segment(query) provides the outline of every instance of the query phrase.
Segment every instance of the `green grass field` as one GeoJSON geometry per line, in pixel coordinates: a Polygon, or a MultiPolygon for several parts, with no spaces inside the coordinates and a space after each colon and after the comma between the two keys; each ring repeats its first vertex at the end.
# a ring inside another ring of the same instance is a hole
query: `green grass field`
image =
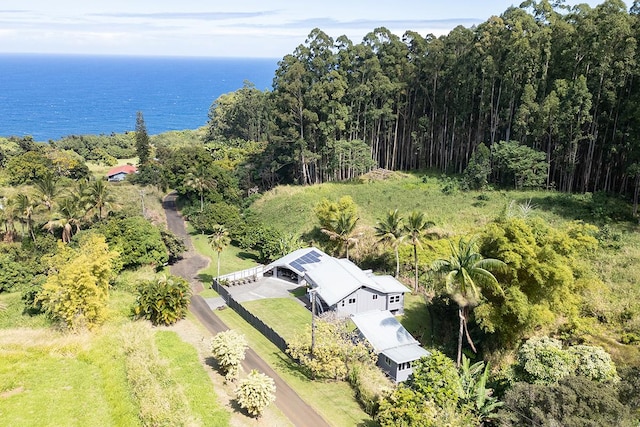
{"type": "Polygon", "coordinates": [[[193,346],[180,340],[175,332],[148,330],[156,340],[151,350],[159,353],[158,363],[161,369],[153,369],[153,375],[136,381],[136,376],[150,368],[151,359],[147,359],[144,353],[127,352],[122,343],[128,341],[143,344],[130,331],[133,324],[129,318],[134,297],[126,291],[112,291],[110,301],[107,323],[93,331],[74,334],[59,332],[50,327],[49,321],[42,315],[31,317],[23,314],[24,304],[17,293],[0,295],[0,379],[0,424],[10,426],[54,425],[59,426],[143,426],[141,408],[146,408],[146,419],[153,419],[155,408],[163,407],[163,386],[179,391],[177,404],[175,396],[168,400],[199,426],[224,426],[229,424],[229,413],[217,401],[214,387],[203,367],[193,346]]]}
{"type": "Polygon", "coordinates": [[[271,327],[287,341],[296,335],[303,332],[307,326],[311,324],[311,312],[294,299],[286,298],[276,298],[250,301],[241,304],[253,314],[265,323],[271,327]]]}

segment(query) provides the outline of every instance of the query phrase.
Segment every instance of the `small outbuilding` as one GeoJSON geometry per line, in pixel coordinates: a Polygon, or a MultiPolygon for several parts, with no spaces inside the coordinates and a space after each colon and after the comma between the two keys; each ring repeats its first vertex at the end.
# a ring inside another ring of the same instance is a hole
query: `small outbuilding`
{"type": "Polygon", "coordinates": [[[397,383],[407,380],[413,371],[413,363],[423,357],[430,356],[429,352],[421,347],[419,343],[400,323],[390,311],[375,310],[364,313],[354,314],[351,318],[358,330],[361,337],[369,342],[378,356],[377,365],[397,383]]]}
{"type": "Polygon", "coordinates": [[[137,173],[138,171],[136,167],[132,165],[124,165],[122,166],[114,167],[107,172],[107,180],[111,182],[116,182],[123,181],[127,175],[137,173]]]}

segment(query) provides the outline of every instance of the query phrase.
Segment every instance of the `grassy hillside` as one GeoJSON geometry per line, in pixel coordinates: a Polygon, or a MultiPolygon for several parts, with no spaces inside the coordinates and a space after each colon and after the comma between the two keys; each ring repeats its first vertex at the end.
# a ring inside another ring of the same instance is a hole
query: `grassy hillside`
{"type": "MultiPolygon", "coordinates": [[[[613,199],[602,200],[597,195],[569,195],[562,193],[543,191],[457,191],[447,192],[447,182],[435,176],[402,174],[396,173],[390,179],[348,183],[328,183],[311,186],[279,186],[268,192],[251,206],[265,222],[283,231],[295,231],[303,233],[311,231],[318,223],[313,211],[316,204],[324,198],[334,200],[346,195],[351,196],[358,206],[361,226],[373,226],[388,210],[399,209],[402,213],[417,210],[424,212],[427,218],[435,223],[437,228],[457,234],[473,232],[493,219],[507,208],[512,201],[516,204],[531,203],[536,213],[552,224],[558,225],[570,220],[585,220],[604,219],[608,214],[619,220],[625,208],[630,215],[631,207],[613,199]]],[[[618,222],[615,226],[634,231],[636,227],[629,223],[618,222]]]]}

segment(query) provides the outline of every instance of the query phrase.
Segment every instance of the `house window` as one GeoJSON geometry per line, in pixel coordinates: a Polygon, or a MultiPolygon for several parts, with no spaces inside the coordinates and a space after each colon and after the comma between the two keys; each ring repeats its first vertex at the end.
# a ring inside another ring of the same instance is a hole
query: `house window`
{"type": "Polygon", "coordinates": [[[356,299],[354,298],[350,298],[348,301],[349,304],[354,304],[356,301],[356,299]]]}
{"type": "Polygon", "coordinates": [[[373,294],[372,297],[373,301],[374,300],[378,299],[378,295],[377,294],[373,294]]]}
{"type": "Polygon", "coordinates": [[[346,301],[342,300],[341,305],[343,308],[345,306],[345,302],[346,301]]]}
{"type": "Polygon", "coordinates": [[[400,300],[400,296],[398,295],[394,296],[391,296],[390,301],[390,302],[394,303],[392,302],[399,302],[400,300]]]}
{"type": "Polygon", "coordinates": [[[391,366],[391,360],[389,358],[385,356],[384,360],[386,365],[389,366],[391,366]]]}
{"type": "Polygon", "coordinates": [[[411,368],[411,362],[404,362],[399,365],[399,370],[403,370],[411,368]]]}

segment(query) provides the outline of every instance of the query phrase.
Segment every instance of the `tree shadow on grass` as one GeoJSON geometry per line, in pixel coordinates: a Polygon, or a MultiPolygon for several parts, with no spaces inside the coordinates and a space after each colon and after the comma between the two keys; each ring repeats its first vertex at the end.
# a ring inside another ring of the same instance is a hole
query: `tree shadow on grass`
{"type": "Polygon", "coordinates": [[[213,369],[222,375],[221,371],[220,370],[220,366],[215,358],[211,356],[205,358],[205,364],[213,369]]]}
{"type": "Polygon", "coordinates": [[[418,303],[409,307],[405,307],[401,322],[405,329],[425,347],[430,347],[433,345],[434,333],[429,308],[426,302],[418,303]]]}
{"type": "Polygon", "coordinates": [[[611,220],[618,221],[634,221],[629,203],[619,197],[599,192],[598,193],[574,194],[563,194],[551,193],[547,196],[534,197],[528,200],[517,200],[516,203],[525,203],[528,201],[536,208],[546,211],[552,212],[568,220],[581,220],[593,223],[605,223],[611,220]]]}
{"type": "Polygon", "coordinates": [[[277,358],[275,363],[278,368],[289,373],[293,375],[298,379],[308,381],[312,381],[309,370],[305,367],[301,365],[296,361],[286,354],[279,351],[272,354],[277,358]]]}
{"type": "Polygon", "coordinates": [[[197,279],[202,283],[206,290],[212,287],[211,285],[213,282],[214,276],[210,274],[204,273],[200,273],[197,275],[197,279]]]}
{"type": "Polygon", "coordinates": [[[252,260],[256,262],[260,261],[259,260],[257,255],[253,253],[241,251],[237,253],[237,257],[243,260],[252,260]]]}

